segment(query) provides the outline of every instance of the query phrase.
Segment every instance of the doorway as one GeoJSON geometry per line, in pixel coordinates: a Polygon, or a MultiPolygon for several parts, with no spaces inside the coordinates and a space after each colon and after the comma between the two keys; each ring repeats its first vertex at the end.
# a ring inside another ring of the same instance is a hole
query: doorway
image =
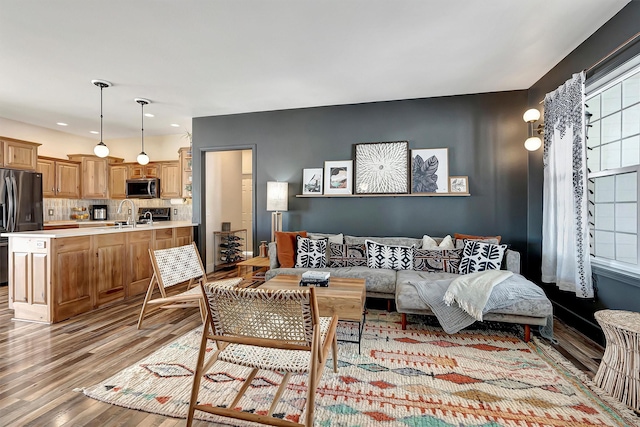
{"type": "Polygon", "coordinates": [[[220,252],[215,246],[214,233],[223,231],[223,223],[228,223],[231,231],[246,230],[246,234],[241,232],[236,235],[244,237],[242,248],[245,257],[252,257],[254,249],[253,238],[254,234],[253,195],[253,154],[251,149],[238,150],[210,151],[205,153],[204,165],[205,173],[204,221],[205,225],[205,268],[207,273],[211,273],[221,263],[216,259],[220,252]]]}

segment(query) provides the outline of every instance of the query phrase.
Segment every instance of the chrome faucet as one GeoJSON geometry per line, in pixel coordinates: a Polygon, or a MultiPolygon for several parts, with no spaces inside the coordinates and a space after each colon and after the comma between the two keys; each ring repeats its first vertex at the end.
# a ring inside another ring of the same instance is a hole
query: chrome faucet
{"type": "Polygon", "coordinates": [[[147,216],[148,214],[149,216],[149,220],[148,218],[147,222],[149,225],[153,225],[153,221],[152,214],[150,211],[148,211],[142,216],[146,218],[147,216]]]}
{"type": "Polygon", "coordinates": [[[127,219],[127,225],[130,225],[135,228],[136,224],[135,215],[134,217],[135,206],[132,200],[130,199],[123,199],[119,204],[117,211],[118,214],[122,213],[122,207],[124,203],[125,202],[129,202],[131,206],[131,211],[130,218],[127,219]]]}

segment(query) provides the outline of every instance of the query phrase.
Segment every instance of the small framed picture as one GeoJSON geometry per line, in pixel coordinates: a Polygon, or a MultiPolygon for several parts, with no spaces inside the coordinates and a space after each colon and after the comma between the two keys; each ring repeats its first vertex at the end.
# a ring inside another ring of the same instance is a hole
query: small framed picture
{"type": "Polygon", "coordinates": [[[450,193],[469,194],[468,176],[450,176],[449,181],[450,193]]]}
{"type": "Polygon", "coordinates": [[[307,168],[303,170],[303,183],[302,194],[305,195],[323,195],[323,168],[307,168]]]}
{"type": "Polygon", "coordinates": [[[449,193],[448,156],[448,148],[438,148],[436,149],[415,149],[411,150],[411,193],[449,193]]]}
{"type": "Polygon", "coordinates": [[[324,174],[324,195],[339,194],[352,194],[353,182],[353,160],[346,160],[344,161],[325,161],[324,174]]]}

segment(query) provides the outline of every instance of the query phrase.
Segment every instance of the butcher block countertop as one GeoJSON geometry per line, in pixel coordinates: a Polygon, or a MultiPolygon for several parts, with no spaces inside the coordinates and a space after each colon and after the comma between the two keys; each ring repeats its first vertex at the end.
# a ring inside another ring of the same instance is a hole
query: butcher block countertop
{"type": "MultiPolygon", "coordinates": [[[[95,226],[75,228],[70,228],[32,231],[8,233],[2,233],[0,236],[5,237],[48,238],[58,238],[86,236],[115,233],[126,233],[139,231],[152,230],[171,228],[196,226],[198,224],[191,221],[162,221],[154,222],[153,225],[143,224],[137,224],[136,227],[128,227],[118,228],[117,226],[107,225],[113,223],[113,221],[105,221],[105,226],[95,226]]],[[[64,225],[62,221],[55,224],[64,225]]]]}

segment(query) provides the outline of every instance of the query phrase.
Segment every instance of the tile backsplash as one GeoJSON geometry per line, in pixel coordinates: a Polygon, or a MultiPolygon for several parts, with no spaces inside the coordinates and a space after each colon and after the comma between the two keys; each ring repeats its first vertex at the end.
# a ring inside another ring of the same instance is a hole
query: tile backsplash
{"type": "MultiPolygon", "coordinates": [[[[127,202],[123,207],[123,213],[117,215],[117,209],[121,200],[66,199],[48,198],[44,198],[44,222],[50,221],[71,220],[72,208],[86,207],[88,213],[91,205],[107,205],[107,216],[108,220],[127,220],[129,205],[127,202]],[[53,215],[49,215],[49,210],[53,210],[53,215]]],[[[192,218],[192,205],[189,198],[182,204],[171,204],[171,200],[157,199],[128,199],[133,202],[136,208],[136,215],[138,207],[171,207],[171,220],[180,221],[190,221],[192,218]]]]}

